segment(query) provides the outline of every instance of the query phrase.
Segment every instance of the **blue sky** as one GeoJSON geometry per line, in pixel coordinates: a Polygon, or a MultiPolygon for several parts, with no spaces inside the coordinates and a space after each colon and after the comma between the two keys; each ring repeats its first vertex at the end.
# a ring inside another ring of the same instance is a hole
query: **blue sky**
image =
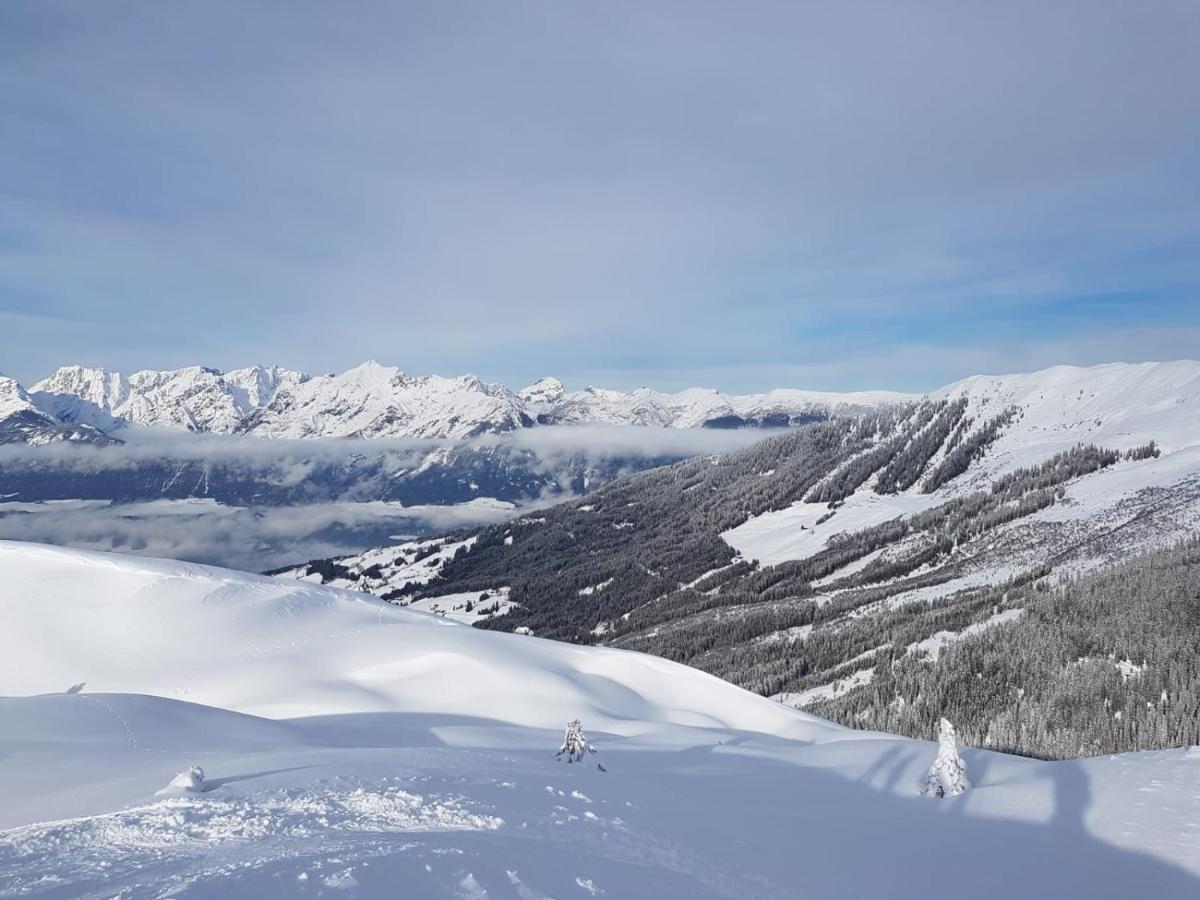
{"type": "Polygon", "coordinates": [[[712,386],[739,392],[778,386],[923,390],[968,374],[1109,361],[1200,357],[1200,4],[1185,0],[1138,3],[548,3],[70,2],[18,0],[0,5],[0,370],[29,382],[68,361],[124,369],[278,363],[311,372],[337,371],[371,357],[416,373],[474,373],[517,386],[551,372],[573,386],[712,386]]]}

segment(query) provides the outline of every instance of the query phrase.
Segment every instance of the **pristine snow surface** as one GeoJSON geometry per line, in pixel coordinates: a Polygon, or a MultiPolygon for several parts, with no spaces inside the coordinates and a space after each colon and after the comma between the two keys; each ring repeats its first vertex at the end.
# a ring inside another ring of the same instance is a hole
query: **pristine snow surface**
{"type": "Polygon", "coordinates": [[[917,796],[937,745],[839,728],[664,659],[483,631],[342,590],[182,564],[0,541],[0,897],[448,897],[487,898],[1170,897],[1200,897],[1200,751],[1170,751],[1053,764],[964,749],[972,790],[957,799],[934,800],[917,796]],[[573,766],[553,759],[565,722],[578,716],[599,754],[573,766]],[[205,771],[189,790],[168,786],[194,765],[205,771]]]}

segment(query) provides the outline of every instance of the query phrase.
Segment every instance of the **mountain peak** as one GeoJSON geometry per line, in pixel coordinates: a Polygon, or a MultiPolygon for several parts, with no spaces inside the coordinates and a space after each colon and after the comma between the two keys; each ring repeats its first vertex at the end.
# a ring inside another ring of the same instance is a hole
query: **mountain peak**
{"type": "Polygon", "coordinates": [[[563,384],[557,379],[546,375],[522,389],[518,392],[518,396],[526,402],[534,404],[552,404],[561,401],[566,393],[563,384]]]}

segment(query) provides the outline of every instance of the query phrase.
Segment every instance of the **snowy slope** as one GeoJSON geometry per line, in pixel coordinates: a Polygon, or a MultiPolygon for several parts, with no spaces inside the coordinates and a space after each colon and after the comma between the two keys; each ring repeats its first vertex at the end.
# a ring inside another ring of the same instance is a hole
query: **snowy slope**
{"type": "Polygon", "coordinates": [[[60,691],[84,681],[89,692],[140,692],[272,716],[391,711],[483,714],[519,725],[553,728],[579,714],[600,727],[628,732],[664,723],[788,733],[812,727],[813,722],[705,674],[649,656],[613,650],[597,650],[480,631],[437,617],[401,609],[364,594],[188,564],[0,541],[0,582],[7,586],[0,622],[0,657],[6,661],[3,693],[23,695],[60,691]]]}
{"type": "MultiPolygon", "coordinates": [[[[1066,488],[1065,503],[1033,515],[1032,522],[1078,521],[1107,529],[1137,519],[1152,508],[1158,519],[1146,522],[1141,535],[1129,534],[1128,551],[1178,540],[1200,526],[1200,513],[1190,499],[1200,475],[1200,361],[1074,367],[1062,366],[1027,374],[972,377],[933,392],[932,400],[967,400],[966,413],[976,425],[1012,406],[1018,414],[966,473],[929,495],[917,487],[886,498],[872,492],[869,485],[847,499],[834,516],[818,524],[827,509],[824,503],[796,503],[790,508],[754,517],[722,536],[744,556],[770,565],[807,558],[827,546],[830,536],[879,524],[900,515],[909,515],[986,486],[1001,475],[1041,463],[1082,443],[1123,451],[1155,441],[1161,452],[1157,458],[1121,463],[1072,482],[1066,488]]],[[[1045,545],[1034,548],[1044,558],[1050,549],[1045,545]]],[[[999,567],[996,573],[1005,577],[1012,568],[999,567]]]]}
{"type": "Polygon", "coordinates": [[[474,630],[336,589],[267,580],[215,569],[5,543],[0,544],[0,659],[0,822],[0,894],[35,897],[394,897],[658,897],[1193,897],[1200,888],[1200,754],[1183,750],[1057,764],[964,750],[974,790],[942,802],[916,796],[934,745],[835,727],[662,659],[474,630]],[[564,719],[577,714],[600,752],[585,765],[568,766],[552,759],[564,719]],[[203,765],[207,791],[158,794],[178,771],[203,765]]]}
{"type": "Polygon", "coordinates": [[[1032,373],[1000,376],[973,376],[932,393],[933,399],[967,398],[969,413],[984,417],[1011,405],[1021,410],[1021,418],[1006,430],[990,454],[995,460],[988,471],[1001,471],[1028,463],[1030,455],[1046,455],[1082,441],[1122,450],[1154,438],[1166,453],[1200,445],[1200,361],[1179,361],[1137,364],[1113,364],[1090,367],[1060,366],[1032,373]]]}

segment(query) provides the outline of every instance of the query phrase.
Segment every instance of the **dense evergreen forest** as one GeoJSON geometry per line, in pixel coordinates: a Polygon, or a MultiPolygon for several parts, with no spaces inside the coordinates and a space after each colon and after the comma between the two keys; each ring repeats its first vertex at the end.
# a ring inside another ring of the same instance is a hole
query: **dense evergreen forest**
{"type": "Polygon", "coordinates": [[[891,652],[878,655],[871,684],[812,707],[814,712],[859,727],[923,737],[931,733],[941,715],[953,719],[961,737],[971,745],[1048,758],[1059,758],[1200,744],[1200,540],[1193,539],[1177,547],[1151,552],[1049,588],[1039,581],[1021,591],[982,591],[978,601],[1022,609],[1019,617],[948,645],[933,662],[922,653],[891,652]]]}

